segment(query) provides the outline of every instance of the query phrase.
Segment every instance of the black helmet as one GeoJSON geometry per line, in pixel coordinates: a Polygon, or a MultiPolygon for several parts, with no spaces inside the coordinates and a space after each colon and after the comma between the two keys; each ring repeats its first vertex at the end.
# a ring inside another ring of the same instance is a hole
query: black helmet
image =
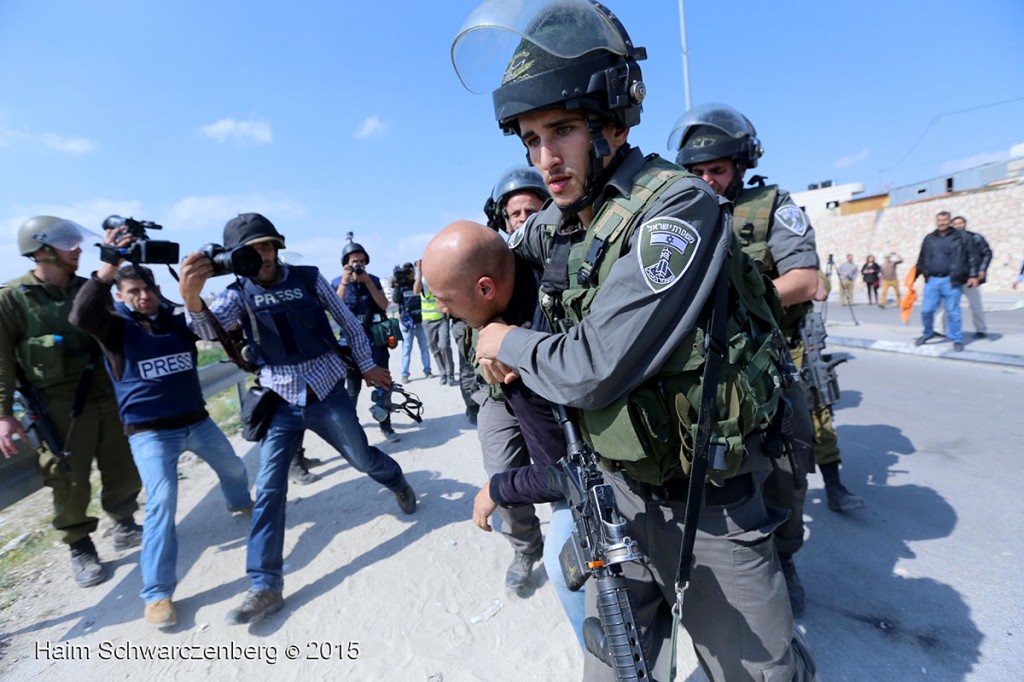
{"type": "Polygon", "coordinates": [[[687,168],[694,164],[725,158],[729,158],[748,169],[755,168],[764,151],[756,135],[756,131],[748,119],[735,109],[725,104],[707,103],[692,108],[677,121],[669,138],[669,150],[678,150],[676,163],[687,168]]]}
{"type": "Polygon", "coordinates": [[[285,248],[285,239],[268,219],[257,213],[243,213],[232,219],[225,226],[223,235],[224,247],[229,250],[239,246],[268,241],[275,242],[279,250],[285,248]]]}
{"type": "Polygon", "coordinates": [[[351,231],[347,233],[348,242],[343,249],[341,257],[341,263],[343,266],[347,264],[347,260],[351,254],[359,252],[363,253],[366,257],[366,263],[368,264],[370,260],[369,255],[362,245],[353,241],[354,235],[351,231]]]}
{"type": "Polygon", "coordinates": [[[524,113],[560,106],[570,110],[581,109],[624,128],[639,124],[642,103],[646,92],[638,62],[646,58],[646,49],[634,47],[622,24],[607,8],[592,0],[549,0],[537,11],[538,3],[511,3],[506,0],[486,0],[465,21],[452,46],[452,62],[463,85],[472,92],[485,92],[500,84],[492,94],[496,119],[506,134],[517,134],[517,117],[524,113]],[[501,64],[491,59],[491,55],[505,55],[501,64]],[[496,66],[505,68],[500,81],[496,66]]]}
{"type": "Polygon", "coordinates": [[[511,195],[525,191],[531,192],[539,197],[543,201],[550,197],[540,172],[534,168],[525,166],[517,166],[507,170],[501,175],[484,207],[484,211],[488,218],[487,225],[500,232],[505,228],[504,208],[511,195]]]}

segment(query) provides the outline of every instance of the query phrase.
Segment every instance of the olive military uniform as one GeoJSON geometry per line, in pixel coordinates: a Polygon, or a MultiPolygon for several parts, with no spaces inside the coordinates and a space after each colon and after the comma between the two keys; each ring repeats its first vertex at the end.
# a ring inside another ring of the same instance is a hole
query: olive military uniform
{"type": "MultiPolygon", "coordinates": [[[[62,445],[68,432],[74,395],[94,345],[89,336],[67,322],[72,303],[84,280],[76,276],[66,288],[45,284],[31,272],[0,287],[0,416],[11,416],[16,380],[16,363],[21,366],[30,382],[41,390],[51,419],[62,445]]],[[[52,525],[62,533],[64,542],[72,544],[97,530],[98,519],[86,515],[91,496],[90,477],[92,462],[96,460],[102,483],[101,506],[113,520],[129,519],[138,508],[136,500],[141,484],[119,417],[112,385],[106,372],[97,365],[82,413],[75,421],[69,446],[71,475],[61,474],[55,455],[45,448],[40,449],[39,464],[45,485],[52,488],[55,513],[52,525]]]]}
{"type": "MultiPolygon", "coordinates": [[[[530,219],[511,244],[520,256],[542,268],[566,236],[574,242],[562,306],[577,323],[564,333],[543,334],[519,327],[508,330],[497,358],[520,374],[526,385],[548,400],[580,408],[582,429],[602,458],[608,480],[614,488],[631,537],[636,540],[649,562],[623,564],[653,677],[667,680],[675,575],[679,560],[686,484],[682,471],[687,445],[655,455],[658,444],[634,424],[635,434],[620,418],[660,391],[679,413],[669,415],[682,421],[666,435],[696,430],[695,386],[704,362],[698,349],[706,319],[703,311],[722,267],[754,269],[741,253],[726,254],[736,243],[720,216],[719,201],[707,185],[659,159],[647,160],[633,148],[613,173],[595,204],[595,218],[586,232],[552,203],[530,219]],[[600,274],[590,287],[577,288],[578,267],[600,274]],[[595,239],[603,240],[604,254],[591,259],[595,239]]],[[[759,489],[771,466],[761,452],[751,413],[730,421],[735,410],[720,399],[715,433],[728,443],[725,464],[716,467],[720,485],[707,484],[694,550],[695,560],[682,621],[692,638],[700,662],[711,679],[802,679],[814,670],[807,651],[794,641],[792,613],[773,544],[765,541],[783,516],[765,508],[759,489]]],[[[761,379],[748,374],[757,364],[738,333],[723,373],[719,394],[735,396],[745,411],[761,396],[733,393],[738,374],[761,386],[761,379]]],[[[584,677],[612,681],[614,672],[587,651],[584,677]]],[[[745,299],[732,282],[729,324],[745,309],[737,299],[756,307],[765,290],[745,299]]],[[[587,590],[588,615],[596,615],[595,590],[587,590]]]]}

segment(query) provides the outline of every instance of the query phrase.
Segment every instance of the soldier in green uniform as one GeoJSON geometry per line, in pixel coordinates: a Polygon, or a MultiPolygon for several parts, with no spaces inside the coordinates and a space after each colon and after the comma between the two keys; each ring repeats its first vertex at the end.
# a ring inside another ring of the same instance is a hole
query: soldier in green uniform
{"type": "Polygon", "coordinates": [[[89,335],[70,324],[68,317],[76,294],[85,280],[75,275],[81,251],[79,244],[90,233],[75,222],[51,216],[35,216],[24,223],[18,233],[20,253],[36,262],[32,270],[0,287],[0,449],[8,458],[17,451],[18,441],[27,437],[20,423],[11,414],[19,366],[28,381],[41,392],[58,438],[69,452],[70,475],[60,471],[56,456],[46,448],[40,448],[39,463],[45,484],[52,489],[55,513],[53,524],[70,548],[74,579],[83,587],[100,584],[107,576],[90,535],[96,530],[99,520],[86,514],[91,495],[90,476],[93,459],[97,463],[102,481],[101,506],[114,522],[112,533],[114,550],[119,551],[140,545],[142,530],[133,519],[141,484],[119,417],[113,389],[107,373],[100,368],[93,371],[86,367],[100,362],[97,348],[89,335]],[[93,374],[81,415],[72,421],[71,414],[76,392],[84,377],[93,374]]]}
{"type": "MultiPolygon", "coordinates": [[[[764,150],[750,121],[738,111],[724,104],[709,103],[694,107],[678,120],[669,139],[669,148],[678,150],[677,163],[705,180],[717,193],[733,202],[733,230],[743,248],[773,282],[784,306],[781,328],[790,344],[791,355],[798,368],[802,366],[803,348],[799,334],[801,320],[812,309],[819,282],[819,265],[813,228],[804,211],[793,202],[788,192],[773,185],[766,185],[760,175],[750,179],[753,186],[744,187],[744,172],[755,167],[764,150]]],[[[804,532],[802,519],[806,488],[806,470],[794,477],[791,462],[780,459],[775,461],[777,469],[766,485],[766,500],[791,510],[789,521],[776,531],[775,537],[795,614],[804,611],[805,597],[792,557],[802,545],[804,532]]],[[[829,406],[815,405],[812,411],[815,439],[813,455],[824,479],[829,510],[841,512],[863,507],[866,502],[845,488],[839,474],[840,452],[829,406]]]]}
{"type": "MultiPolygon", "coordinates": [[[[466,21],[452,49],[454,65],[467,88],[479,92],[487,86],[473,79],[504,36],[511,38],[493,97],[499,127],[522,142],[554,199],[509,240],[517,255],[543,269],[542,302],[559,332],[549,333],[493,322],[481,328],[477,354],[488,381],[520,379],[547,400],[576,408],[584,436],[600,455],[605,480],[613,489],[630,536],[648,561],[621,564],[653,679],[669,679],[680,560],[685,509],[705,360],[724,358],[710,428],[715,446],[696,531],[692,570],[680,619],[710,680],[814,679],[813,657],[795,634],[785,585],[773,543],[764,541],[783,516],[766,508],[759,491],[771,467],[763,452],[761,427],[773,421],[780,401],[777,336],[769,293],[751,261],[741,253],[716,195],[704,182],[655,156],[647,157],[627,142],[630,128],[638,124],[645,91],[639,64],[647,52],[633,45],[621,24],[606,8],[589,0],[554,0],[544,3],[485,2],[466,21]],[[711,307],[726,327],[724,338],[703,350],[711,307]]],[[[616,679],[600,647],[589,642],[583,671],[586,680],[616,679]]],[[[597,617],[597,591],[587,588],[587,615],[597,617]]]]}

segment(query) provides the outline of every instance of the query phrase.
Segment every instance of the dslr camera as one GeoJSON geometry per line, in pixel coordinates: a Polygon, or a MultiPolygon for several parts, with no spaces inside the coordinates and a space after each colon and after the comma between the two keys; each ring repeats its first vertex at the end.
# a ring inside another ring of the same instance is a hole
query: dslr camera
{"type": "Polygon", "coordinates": [[[361,275],[365,273],[365,268],[361,265],[357,264],[352,266],[352,272],[357,275],[361,275]]]}
{"type": "Polygon", "coordinates": [[[123,259],[135,264],[176,264],[179,259],[179,243],[168,241],[150,240],[147,234],[147,229],[160,230],[162,226],[151,221],[140,221],[130,217],[126,218],[116,215],[111,215],[103,221],[104,230],[121,230],[123,234],[133,238],[129,246],[120,248],[112,245],[100,244],[100,258],[103,262],[116,265],[123,259]]]}
{"type": "Polygon", "coordinates": [[[229,250],[220,244],[209,243],[204,245],[199,249],[200,253],[209,258],[213,265],[213,276],[220,276],[228,274],[234,274],[241,277],[255,277],[259,272],[262,265],[262,258],[259,253],[254,247],[242,245],[229,250]]]}

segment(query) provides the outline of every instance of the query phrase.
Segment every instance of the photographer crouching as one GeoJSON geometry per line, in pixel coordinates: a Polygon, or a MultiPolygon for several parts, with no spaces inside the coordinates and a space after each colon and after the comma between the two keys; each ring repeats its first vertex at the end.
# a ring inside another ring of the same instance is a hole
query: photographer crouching
{"type": "MultiPolygon", "coordinates": [[[[342,251],[341,262],[344,273],[330,282],[337,294],[362,326],[370,346],[373,359],[377,366],[389,367],[389,348],[394,348],[401,339],[398,325],[389,320],[386,312],[389,302],[382,289],[380,278],[365,271],[370,259],[362,245],[353,241],[353,232],[348,232],[348,242],[342,251]]],[[[354,407],[357,403],[363,378],[359,370],[349,367],[346,382],[348,395],[354,407]]],[[[400,438],[393,429],[390,412],[386,410],[381,414],[386,415],[380,422],[380,429],[388,441],[397,442],[400,438]]]]}
{"type": "Polygon", "coordinates": [[[260,438],[260,462],[256,482],[256,499],[247,547],[247,572],[251,585],[240,606],[227,614],[227,624],[253,623],[283,608],[283,555],[288,469],[307,427],[317,433],[353,466],[393,492],[403,513],[415,513],[417,498],[398,463],[376,447],[370,447],[343,385],[347,370],[325,311],[334,316],[365,380],[387,389],[391,384],[390,371],[375,364],[363,329],[316,267],[284,265],[277,257],[286,240],[268,219],[257,213],[244,213],[230,220],[224,228],[224,248],[233,253],[240,246],[252,246],[262,258],[257,274],[237,278],[207,309],[200,295],[206,280],[214,274],[214,262],[201,252],[192,253],[182,262],[180,288],[194,330],[207,339],[218,338],[218,324],[227,330],[241,325],[261,384],[266,390],[265,429],[260,438]]]}
{"type": "Polygon", "coordinates": [[[145,605],[145,622],[152,627],[169,628],[177,622],[172,597],[176,582],[177,541],[175,523],[178,489],[177,463],[182,453],[190,450],[208,463],[217,475],[229,512],[249,513],[252,507],[247,471],[226,437],[207,414],[197,369],[196,335],[189,329],[183,315],[175,315],[173,306],[161,300],[151,272],[140,260],[177,260],[177,245],[164,241],[158,252],[146,246],[145,232],[108,218],[101,254],[104,263],[78,291],[69,318],[71,323],[93,336],[99,343],[113,384],[122,423],[147,495],[140,567],[144,584],[140,594],[145,605]],[[115,302],[111,310],[110,286],[116,283],[115,302]],[[118,267],[127,257],[134,261],[118,267]]]}

